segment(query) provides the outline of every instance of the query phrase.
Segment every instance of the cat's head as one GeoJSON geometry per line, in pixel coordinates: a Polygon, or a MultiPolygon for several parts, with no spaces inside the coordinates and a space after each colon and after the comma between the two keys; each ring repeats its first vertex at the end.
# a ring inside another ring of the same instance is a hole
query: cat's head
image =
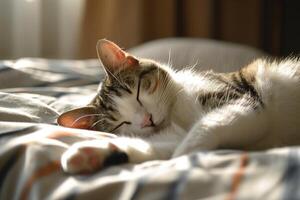
{"type": "Polygon", "coordinates": [[[152,134],[164,127],[168,126],[171,107],[176,97],[176,85],[172,78],[170,70],[162,65],[152,60],[137,58],[129,54],[112,42],[103,39],[98,42],[97,47],[98,55],[103,64],[106,75],[104,79],[100,84],[98,93],[93,100],[88,106],[69,111],[61,115],[58,119],[58,123],[62,126],[95,130],[108,132],[119,133],[126,135],[132,135],[147,136],[152,134]]]}

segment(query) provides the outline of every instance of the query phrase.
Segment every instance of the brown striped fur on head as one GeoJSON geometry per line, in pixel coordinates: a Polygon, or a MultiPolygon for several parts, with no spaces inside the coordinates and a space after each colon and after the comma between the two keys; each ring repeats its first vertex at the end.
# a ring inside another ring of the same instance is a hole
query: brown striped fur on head
{"type": "Polygon", "coordinates": [[[159,95],[163,98],[162,91],[166,88],[169,81],[168,73],[160,65],[160,64],[148,59],[139,59],[129,54],[113,43],[106,40],[100,40],[97,45],[99,57],[103,64],[103,68],[106,73],[105,79],[101,82],[98,93],[92,101],[87,107],[81,108],[66,112],[59,117],[58,123],[64,126],[77,128],[90,129],[109,132],[113,132],[120,128],[121,126],[140,122],[133,122],[125,116],[126,114],[120,110],[118,103],[121,99],[132,99],[132,107],[140,108],[140,116],[142,119],[144,114],[151,114],[152,120],[156,120],[153,115],[159,111],[150,111],[151,110],[147,105],[150,98],[152,102],[155,102],[159,95]]]}

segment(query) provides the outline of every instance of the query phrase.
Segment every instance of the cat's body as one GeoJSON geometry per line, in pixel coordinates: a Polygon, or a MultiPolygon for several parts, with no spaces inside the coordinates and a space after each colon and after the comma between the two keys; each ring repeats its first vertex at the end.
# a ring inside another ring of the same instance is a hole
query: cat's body
{"type": "Polygon", "coordinates": [[[188,69],[176,72],[167,66],[148,60],[134,58],[109,41],[101,40],[99,45],[100,57],[107,72],[107,77],[100,86],[98,94],[88,107],[65,113],[59,118],[59,123],[65,126],[110,131],[120,135],[116,138],[98,141],[84,141],[73,145],[62,157],[62,165],[65,171],[72,173],[91,172],[103,167],[106,160],[116,153],[123,152],[123,160],[135,163],[156,159],[166,159],[199,150],[210,150],[222,148],[249,150],[257,150],[283,146],[300,144],[300,62],[296,59],[286,59],[278,62],[259,59],[237,72],[220,74],[211,72],[196,73],[188,69]]]}

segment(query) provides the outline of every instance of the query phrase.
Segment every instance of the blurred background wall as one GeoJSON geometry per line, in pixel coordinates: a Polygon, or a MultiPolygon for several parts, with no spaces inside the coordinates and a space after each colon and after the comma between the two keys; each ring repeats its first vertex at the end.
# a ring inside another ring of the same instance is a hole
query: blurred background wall
{"type": "Polygon", "coordinates": [[[14,58],[28,56],[54,58],[96,58],[95,45],[99,38],[106,38],[114,41],[124,47],[129,48],[150,40],[167,37],[188,37],[207,38],[234,42],[256,47],[276,56],[300,53],[300,29],[299,25],[300,19],[300,0],[294,0],[175,0],[47,0],[0,0],[0,58],[14,58]]]}
{"type": "Polygon", "coordinates": [[[78,54],[80,36],[79,36],[82,23],[84,5],[85,1],[83,0],[0,0],[0,59],[10,59],[22,57],[36,57],[59,58],[75,58],[78,54]]]}

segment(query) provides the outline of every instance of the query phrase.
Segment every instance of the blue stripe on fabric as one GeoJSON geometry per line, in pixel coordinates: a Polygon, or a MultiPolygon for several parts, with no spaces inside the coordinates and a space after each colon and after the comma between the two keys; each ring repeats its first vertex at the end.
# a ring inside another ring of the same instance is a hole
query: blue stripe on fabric
{"type": "Polygon", "coordinates": [[[178,176],[174,182],[170,185],[168,192],[165,198],[162,199],[171,200],[179,200],[180,194],[184,188],[187,179],[189,174],[189,170],[182,170],[184,171],[180,171],[178,176]]]}
{"type": "Polygon", "coordinates": [[[70,190],[72,191],[69,191],[69,194],[63,199],[66,200],[72,200],[76,199],[77,194],[78,194],[79,189],[76,185],[76,187],[74,187],[70,190]]]}
{"type": "MultiPolygon", "coordinates": [[[[1,193],[2,191],[2,187],[5,182],[5,180],[10,171],[13,167],[15,163],[17,163],[18,160],[21,156],[24,151],[25,146],[18,146],[14,153],[5,161],[4,161],[5,163],[0,170],[0,189],[1,193]]],[[[5,191],[3,191],[3,192],[7,192],[5,191]]]]}
{"type": "Polygon", "coordinates": [[[162,199],[174,200],[178,200],[181,192],[182,192],[185,186],[186,182],[191,170],[196,167],[200,165],[197,154],[192,154],[188,156],[189,162],[191,167],[188,169],[180,171],[177,178],[176,179],[170,186],[165,198],[162,199]]]}
{"type": "Polygon", "coordinates": [[[138,198],[138,197],[141,191],[145,185],[149,177],[149,175],[147,175],[140,177],[138,180],[137,185],[134,192],[133,193],[130,199],[131,200],[139,199],[138,198]]]}
{"type": "Polygon", "coordinates": [[[0,65],[0,73],[8,71],[12,70],[10,71],[14,70],[10,67],[4,65],[0,65]]]}
{"type": "MultiPolygon", "coordinates": [[[[101,178],[101,174],[105,169],[102,170],[91,174],[81,175],[73,175],[75,179],[75,176],[78,181],[90,182],[92,179],[96,179],[100,178],[98,176],[99,174],[101,178]]],[[[63,199],[66,200],[72,200],[76,199],[76,197],[80,195],[80,187],[76,186],[73,186],[68,193],[63,199]]],[[[65,173],[66,176],[71,176],[67,173],[65,173]]]]}
{"type": "Polygon", "coordinates": [[[300,199],[300,159],[299,148],[298,150],[294,149],[293,148],[289,154],[287,165],[285,172],[283,176],[283,186],[284,186],[282,199],[294,200],[299,199],[300,199]]]}
{"type": "Polygon", "coordinates": [[[192,167],[202,167],[202,165],[199,161],[199,157],[198,154],[194,153],[196,154],[193,154],[189,156],[189,160],[190,162],[192,167]]]}
{"type": "Polygon", "coordinates": [[[10,131],[6,131],[4,132],[0,131],[0,140],[3,137],[9,136],[13,136],[17,134],[19,135],[22,134],[30,133],[37,130],[37,127],[35,126],[28,126],[30,127],[20,128],[22,129],[17,129],[10,131]]]}

